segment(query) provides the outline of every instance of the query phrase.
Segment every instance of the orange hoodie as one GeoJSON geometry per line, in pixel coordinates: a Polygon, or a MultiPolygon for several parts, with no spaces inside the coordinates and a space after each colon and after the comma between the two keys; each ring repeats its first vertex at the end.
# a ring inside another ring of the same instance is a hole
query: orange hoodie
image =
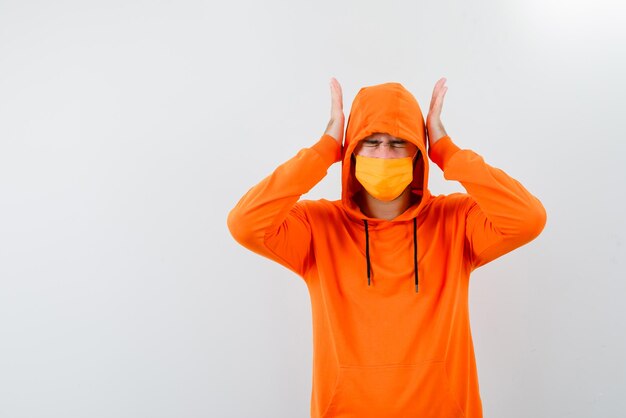
{"type": "Polygon", "coordinates": [[[533,240],[545,228],[546,212],[540,201],[514,179],[501,170],[489,165],[474,151],[460,148],[446,135],[426,151],[424,119],[417,101],[401,84],[391,82],[361,88],[352,104],[343,147],[332,137],[325,134],[313,146],[301,150],[244,195],[228,215],[228,226],[232,235],[241,245],[290,269],[305,281],[311,299],[313,330],[313,374],[310,410],[312,418],[333,418],[483,417],[468,310],[468,286],[471,271],[533,240]],[[362,187],[354,175],[353,151],[359,140],[375,132],[383,132],[412,142],[419,148],[421,156],[415,164],[411,188],[415,203],[403,213],[390,221],[367,217],[351,199],[362,187]],[[300,196],[310,190],[325,176],[329,167],[342,160],[342,200],[300,200],[300,196]],[[458,180],[468,192],[432,196],[428,188],[429,158],[439,166],[447,180],[458,180]]]}

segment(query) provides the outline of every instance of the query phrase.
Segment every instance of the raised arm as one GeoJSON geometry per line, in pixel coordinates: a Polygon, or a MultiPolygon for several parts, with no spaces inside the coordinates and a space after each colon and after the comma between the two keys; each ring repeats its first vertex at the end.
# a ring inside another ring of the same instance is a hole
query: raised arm
{"type": "Polygon", "coordinates": [[[315,144],[308,148],[303,148],[293,157],[279,166],[268,176],[248,191],[228,214],[227,225],[234,239],[248,249],[277,262],[304,277],[304,273],[313,260],[310,250],[311,238],[311,228],[302,203],[297,201],[324,177],[332,164],[340,160],[344,121],[341,90],[339,83],[333,78],[331,82],[331,119],[324,134],[315,144]]]}
{"type": "Polygon", "coordinates": [[[487,164],[482,157],[472,150],[461,149],[453,143],[449,136],[444,136],[429,151],[430,159],[440,166],[447,180],[457,180],[463,185],[469,195],[465,207],[465,232],[471,265],[475,269],[529,242],[538,236],[544,228],[547,216],[542,203],[519,182],[500,169],[487,164]]]}
{"type": "Polygon", "coordinates": [[[500,169],[487,164],[482,157],[472,150],[459,148],[446,133],[441,122],[440,115],[446,90],[444,77],[436,83],[432,96],[427,125],[429,144],[429,157],[442,169],[445,179],[459,181],[464,187],[469,195],[465,207],[465,232],[471,265],[475,269],[504,254],[529,242],[539,235],[545,226],[547,215],[542,203],[519,182],[500,169]]]}

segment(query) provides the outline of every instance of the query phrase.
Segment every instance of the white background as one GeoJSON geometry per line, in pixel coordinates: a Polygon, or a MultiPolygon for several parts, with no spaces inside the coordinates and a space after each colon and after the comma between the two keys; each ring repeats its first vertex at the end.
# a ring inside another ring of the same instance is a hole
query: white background
{"type": "MultiPolygon", "coordinates": [[[[457,146],[474,150],[518,180],[542,201],[547,211],[547,224],[539,238],[473,272],[469,305],[485,417],[621,417],[626,409],[625,315],[626,155],[624,107],[626,62],[623,2],[535,0],[457,2],[275,1],[12,1],[0,0],[0,417],[307,417],[309,412],[312,358],[310,301],[304,281],[285,268],[239,246],[227,232],[226,214],[250,187],[323,134],[330,114],[329,78],[335,76],[343,86],[346,117],[359,87],[390,81],[400,82],[415,95],[426,116],[433,85],[442,76],[449,81],[441,120],[457,146]]],[[[339,164],[333,165],[322,182],[304,197],[336,199],[340,196],[339,164]]],[[[434,194],[465,191],[459,183],[447,181],[433,163],[429,187],[434,194]]]]}

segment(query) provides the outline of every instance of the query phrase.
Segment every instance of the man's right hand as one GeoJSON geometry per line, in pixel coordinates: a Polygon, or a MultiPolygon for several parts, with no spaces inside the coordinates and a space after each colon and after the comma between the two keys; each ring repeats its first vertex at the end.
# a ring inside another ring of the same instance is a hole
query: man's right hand
{"type": "Polygon", "coordinates": [[[331,117],[326,129],[325,133],[333,137],[341,146],[343,142],[344,128],[345,117],[343,112],[342,91],[340,84],[333,76],[330,81],[331,97],[331,117]]]}

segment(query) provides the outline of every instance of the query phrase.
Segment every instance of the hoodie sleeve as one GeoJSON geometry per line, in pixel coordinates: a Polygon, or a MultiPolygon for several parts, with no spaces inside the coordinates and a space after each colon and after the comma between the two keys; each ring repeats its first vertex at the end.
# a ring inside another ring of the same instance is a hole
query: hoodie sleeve
{"type": "Polygon", "coordinates": [[[302,202],[298,202],[300,196],[314,187],[327,173],[328,167],[341,159],[341,146],[332,136],[325,134],[312,147],[302,149],[293,157],[279,166],[267,177],[247,191],[228,215],[227,224],[231,234],[236,241],[250,250],[275,261],[304,277],[304,273],[311,260],[311,229],[302,202]]]}
{"type": "Polygon", "coordinates": [[[442,169],[445,179],[459,181],[469,194],[465,212],[465,232],[468,254],[473,270],[531,241],[540,234],[546,223],[546,212],[541,202],[517,181],[500,169],[491,166],[485,162],[483,158],[472,150],[461,149],[453,143],[449,136],[443,136],[428,151],[430,159],[442,169]]]}

